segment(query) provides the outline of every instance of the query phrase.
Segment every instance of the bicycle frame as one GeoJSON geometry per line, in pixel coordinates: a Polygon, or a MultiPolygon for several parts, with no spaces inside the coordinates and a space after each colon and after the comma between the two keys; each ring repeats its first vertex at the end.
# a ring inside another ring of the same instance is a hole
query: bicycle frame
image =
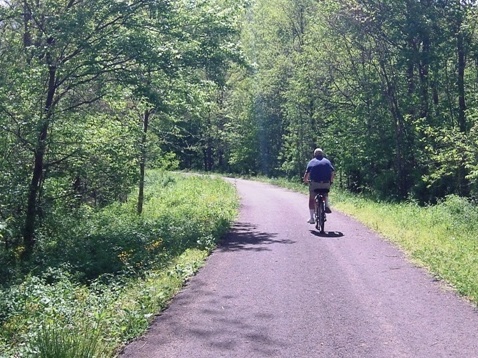
{"type": "Polygon", "coordinates": [[[325,195],[328,191],[329,190],[321,189],[316,189],[315,192],[317,193],[315,197],[315,215],[316,229],[320,231],[322,233],[324,233],[325,227],[326,216],[325,209],[325,195]]]}

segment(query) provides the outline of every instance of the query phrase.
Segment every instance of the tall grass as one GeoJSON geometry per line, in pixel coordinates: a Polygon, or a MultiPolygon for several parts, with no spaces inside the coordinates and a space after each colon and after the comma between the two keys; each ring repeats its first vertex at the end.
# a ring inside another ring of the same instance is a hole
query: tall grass
{"type": "Polygon", "coordinates": [[[338,209],[354,217],[382,235],[397,245],[416,263],[427,268],[438,278],[447,281],[462,295],[478,304],[478,208],[467,200],[456,196],[450,196],[437,205],[425,207],[421,207],[413,203],[394,204],[377,202],[340,193],[335,193],[334,206],[338,209]]]}
{"type": "Polygon", "coordinates": [[[112,357],[124,343],[144,332],[155,314],[165,307],[170,299],[182,286],[185,280],[196,272],[218,240],[229,228],[237,213],[238,201],[234,188],[222,180],[203,176],[185,176],[151,172],[148,176],[144,213],[140,218],[135,214],[135,201],[109,207],[99,212],[85,211],[82,220],[66,218],[48,231],[56,235],[43,238],[35,259],[44,266],[27,277],[20,283],[6,287],[0,291],[0,357],[112,357]]]}
{"type": "Polygon", "coordinates": [[[101,331],[96,327],[80,327],[80,328],[69,326],[60,327],[54,322],[46,322],[40,329],[37,336],[32,344],[35,348],[35,356],[39,358],[87,358],[108,355],[109,351],[103,344],[101,331]]]}
{"type": "MultiPolygon", "coordinates": [[[[345,192],[334,186],[330,194],[330,199],[333,207],[353,217],[381,235],[401,249],[416,264],[425,268],[438,279],[443,280],[456,289],[459,294],[478,305],[478,207],[466,199],[455,196],[449,196],[436,205],[423,207],[412,202],[396,203],[380,202],[345,192]]],[[[282,179],[261,179],[271,183],[307,194],[307,187],[297,181],[293,182],[282,179]]]]}
{"type": "MultiPolygon", "coordinates": [[[[443,280],[456,289],[458,293],[478,305],[478,206],[466,199],[455,196],[449,196],[436,205],[423,207],[413,202],[397,203],[380,202],[358,195],[354,195],[342,190],[334,184],[330,194],[330,199],[333,207],[353,217],[381,235],[401,249],[414,263],[425,268],[438,279],[443,280]]],[[[256,179],[306,194],[308,188],[298,180],[292,181],[281,178],[263,178],[256,179]]]]}

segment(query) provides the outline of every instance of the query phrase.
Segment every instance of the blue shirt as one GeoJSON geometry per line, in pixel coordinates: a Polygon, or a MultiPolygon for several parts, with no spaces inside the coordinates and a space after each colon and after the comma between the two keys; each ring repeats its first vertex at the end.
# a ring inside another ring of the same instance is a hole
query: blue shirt
{"type": "Polygon", "coordinates": [[[334,171],[334,167],[328,159],[323,157],[316,157],[309,161],[306,171],[309,175],[309,180],[317,182],[328,182],[331,180],[332,172],[334,171]]]}

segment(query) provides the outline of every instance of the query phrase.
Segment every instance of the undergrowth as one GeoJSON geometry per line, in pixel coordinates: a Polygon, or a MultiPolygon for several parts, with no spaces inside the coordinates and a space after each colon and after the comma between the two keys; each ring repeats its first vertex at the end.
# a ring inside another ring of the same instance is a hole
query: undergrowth
{"type": "Polygon", "coordinates": [[[137,216],[134,200],[96,212],[85,209],[82,216],[65,218],[45,230],[34,259],[38,266],[22,279],[4,286],[0,293],[0,357],[113,357],[122,345],[145,331],[153,318],[182,286],[185,280],[196,272],[222,235],[227,232],[237,213],[238,201],[234,188],[222,180],[203,176],[186,176],[149,172],[143,216],[137,216]]]}
{"type": "MultiPolygon", "coordinates": [[[[381,235],[401,249],[416,264],[425,268],[438,279],[443,280],[456,289],[458,293],[478,305],[478,207],[467,199],[452,195],[447,197],[437,204],[428,206],[420,206],[415,202],[392,203],[374,200],[358,195],[351,194],[333,185],[330,195],[331,206],[356,219],[381,235]]],[[[301,192],[307,193],[307,187],[299,182],[293,182],[282,179],[262,179],[273,184],[301,192]]]]}
{"type": "Polygon", "coordinates": [[[414,203],[393,204],[380,202],[339,194],[334,201],[336,208],[352,216],[381,234],[402,249],[416,263],[427,268],[436,278],[444,280],[450,284],[463,296],[478,304],[478,239],[478,208],[467,200],[456,196],[449,196],[437,205],[422,207],[414,203]]]}

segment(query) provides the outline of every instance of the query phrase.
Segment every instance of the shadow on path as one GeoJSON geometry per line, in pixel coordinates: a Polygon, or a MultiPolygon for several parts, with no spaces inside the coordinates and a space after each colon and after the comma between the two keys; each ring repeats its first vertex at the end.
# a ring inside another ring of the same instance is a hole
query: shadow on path
{"type": "MultiPolygon", "coordinates": [[[[263,312],[264,307],[255,307],[254,301],[244,301],[240,295],[224,294],[210,289],[207,282],[197,278],[189,284],[189,289],[183,292],[175,298],[175,305],[173,309],[169,308],[157,319],[158,325],[153,327],[151,333],[155,338],[154,342],[144,342],[140,340],[137,344],[142,345],[142,350],[146,353],[151,352],[150,344],[153,348],[174,344],[176,337],[181,337],[195,342],[198,349],[197,355],[181,355],[181,357],[227,357],[231,356],[238,357],[237,352],[247,350],[247,356],[254,357],[279,357],[281,350],[286,347],[286,343],[272,334],[271,329],[274,325],[274,321],[278,319],[274,312],[263,312]],[[178,310],[194,313],[194,320],[187,319],[183,320],[177,318],[178,310]]],[[[166,352],[158,348],[153,354],[144,355],[140,357],[169,357],[166,352]]],[[[133,354],[126,357],[135,357],[133,354]]]]}
{"type": "Polygon", "coordinates": [[[314,230],[310,230],[311,234],[315,235],[313,236],[328,238],[337,238],[342,237],[345,235],[341,232],[335,231],[325,231],[322,233],[318,231],[314,230]]]}
{"type": "Polygon", "coordinates": [[[296,242],[288,239],[283,240],[275,239],[278,233],[262,232],[257,230],[257,226],[247,223],[236,222],[229,232],[219,245],[218,250],[227,251],[245,250],[260,251],[270,250],[266,245],[277,244],[293,244],[296,242]]]}

